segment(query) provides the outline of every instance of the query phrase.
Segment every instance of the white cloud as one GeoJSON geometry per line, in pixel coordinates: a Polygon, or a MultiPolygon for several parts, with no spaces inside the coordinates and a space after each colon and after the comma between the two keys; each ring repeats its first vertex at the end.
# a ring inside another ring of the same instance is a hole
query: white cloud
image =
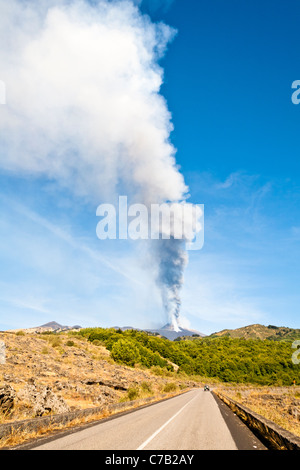
{"type": "MultiPolygon", "coordinates": [[[[7,89],[7,102],[0,114],[0,143],[3,150],[0,154],[0,169],[19,175],[28,175],[32,178],[40,176],[56,181],[77,195],[98,204],[104,201],[114,203],[120,193],[137,202],[146,204],[185,200],[188,189],[176,165],[175,156],[176,151],[170,140],[170,134],[173,129],[169,110],[160,90],[163,80],[163,71],[158,62],[175,34],[173,29],[162,23],[153,23],[131,0],[89,2],[85,0],[39,2],[16,0],[0,0],[1,15],[0,22],[1,39],[6,46],[0,50],[0,66],[7,89]]],[[[168,261],[176,267],[182,255],[180,248],[169,252],[168,261]]],[[[167,268],[166,260],[160,262],[161,254],[154,250],[152,260],[157,266],[167,268]]],[[[48,228],[63,240],[65,234],[48,224],[48,228]]],[[[172,290],[172,282],[164,285],[160,276],[161,290],[172,290]]],[[[86,246],[85,253],[91,257],[95,254],[86,246]]]]}
{"type": "Polygon", "coordinates": [[[224,182],[220,183],[216,183],[215,187],[218,189],[227,189],[232,187],[235,183],[239,182],[241,174],[238,172],[234,172],[229,175],[224,182]]]}
{"type": "Polygon", "coordinates": [[[59,181],[77,193],[98,198],[113,194],[120,182],[144,200],[181,200],[186,190],[182,176],[175,166],[175,150],[169,141],[169,136],[172,129],[171,117],[163,98],[159,93],[163,78],[163,72],[156,60],[164,51],[173,34],[173,29],[163,24],[156,25],[141,15],[131,2],[100,2],[92,7],[87,1],[59,2],[42,3],[38,8],[35,3],[12,0],[8,6],[6,0],[0,0],[1,14],[0,25],[7,47],[1,49],[0,64],[4,80],[7,85],[7,104],[2,110],[0,117],[1,142],[5,150],[0,156],[0,165],[5,169],[33,174],[44,174],[59,181]]]}

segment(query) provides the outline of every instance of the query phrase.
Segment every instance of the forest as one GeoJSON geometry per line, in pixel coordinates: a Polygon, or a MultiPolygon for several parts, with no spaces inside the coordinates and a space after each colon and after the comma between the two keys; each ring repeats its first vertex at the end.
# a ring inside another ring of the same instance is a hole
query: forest
{"type": "Polygon", "coordinates": [[[213,378],[223,382],[268,385],[300,385],[300,366],[292,361],[293,348],[290,342],[280,341],[223,337],[211,337],[183,339],[176,341],[171,341],[165,338],[156,336],[143,331],[99,328],[88,328],[81,330],[78,334],[82,335],[95,344],[103,345],[110,351],[112,359],[121,364],[133,367],[138,366],[173,371],[190,376],[199,376],[207,378],[213,378]]]}

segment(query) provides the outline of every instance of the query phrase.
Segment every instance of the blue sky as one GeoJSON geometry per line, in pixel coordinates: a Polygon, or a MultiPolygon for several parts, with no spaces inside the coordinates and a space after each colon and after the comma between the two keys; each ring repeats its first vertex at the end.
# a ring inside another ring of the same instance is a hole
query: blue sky
{"type": "MultiPolygon", "coordinates": [[[[185,281],[182,291],[182,313],[184,324],[207,334],[226,328],[236,328],[254,323],[281,325],[299,328],[300,221],[299,216],[299,146],[300,108],[291,102],[292,82],[300,78],[297,44],[300,40],[299,20],[300,10],[299,2],[218,0],[179,0],[155,2],[147,0],[140,7],[142,12],[150,14],[152,23],[163,22],[177,30],[159,62],[164,72],[160,93],[165,98],[174,128],[169,139],[177,150],[176,159],[189,190],[191,202],[205,205],[205,244],[202,250],[189,253],[189,263],[184,273],[185,281]]],[[[60,180],[51,166],[52,173],[39,173],[31,161],[20,158],[22,165],[1,165],[0,176],[0,267],[0,329],[36,326],[52,320],[71,325],[96,326],[130,325],[144,328],[160,326],[166,321],[158,293],[151,281],[151,263],[142,247],[119,240],[100,242],[96,236],[96,207],[101,201],[71,190],[59,158],[53,160],[63,176],[60,180]],[[23,166],[29,162],[25,173],[23,166]]],[[[6,147],[0,152],[4,163],[6,147]]],[[[82,174],[86,175],[84,167],[80,167],[82,174]]]]}

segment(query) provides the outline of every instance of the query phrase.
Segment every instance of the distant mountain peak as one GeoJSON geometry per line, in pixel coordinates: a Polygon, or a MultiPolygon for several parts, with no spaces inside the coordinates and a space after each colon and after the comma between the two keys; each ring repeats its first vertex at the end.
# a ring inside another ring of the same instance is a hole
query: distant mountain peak
{"type": "Polygon", "coordinates": [[[27,334],[32,334],[39,333],[37,334],[48,332],[58,332],[74,330],[78,330],[82,328],[82,327],[78,325],[70,326],[62,325],[55,321],[51,321],[47,323],[40,326],[28,328],[22,328],[10,330],[6,330],[8,331],[15,332],[22,331],[27,334]]]}
{"type": "Polygon", "coordinates": [[[167,338],[167,339],[174,340],[177,338],[185,336],[195,336],[197,335],[201,337],[207,336],[206,335],[196,330],[181,327],[181,326],[175,327],[172,323],[168,323],[161,328],[148,330],[145,330],[153,333],[157,333],[167,338]]]}
{"type": "Polygon", "coordinates": [[[57,331],[66,331],[74,329],[81,329],[82,327],[78,325],[71,326],[63,325],[62,325],[55,321],[51,321],[38,327],[37,328],[37,329],[57,331]]]}
{"type": "Polygon", "coordinates": [[[69,328],[66,326],[64,326],[60,324],[55,321],[51,321],[47,323],[40,326],[42,328],[47,328],[60,329],[69,328]]]}

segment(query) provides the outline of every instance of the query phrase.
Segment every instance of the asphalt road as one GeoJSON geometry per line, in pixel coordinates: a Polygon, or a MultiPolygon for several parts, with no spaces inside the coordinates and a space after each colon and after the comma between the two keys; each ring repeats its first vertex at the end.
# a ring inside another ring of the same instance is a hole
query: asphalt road
{"type": "Polygon", "coordinates": [[[258,440],[240,420],[230,411],[228,407],[215,399],[212,393],[197,389],[179,396],[85,428],[76,432],[72,432],[61,437],[51,438],[42,444],[30,448],[34,450],[182,450],[254,450],[265,449],[258,440]]]}

